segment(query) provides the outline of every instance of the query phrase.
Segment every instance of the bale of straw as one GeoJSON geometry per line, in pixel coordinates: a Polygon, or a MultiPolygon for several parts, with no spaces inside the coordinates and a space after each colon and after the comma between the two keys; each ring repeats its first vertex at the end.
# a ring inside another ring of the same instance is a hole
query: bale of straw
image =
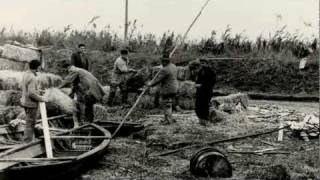
{"type": "Polygon", "coordinates": [[[95,104],[94,107],[94,120],[105,120],[109,119],[110,115],[107,110],[107,108],[100,104],[95,104]]]}
{"type": "MultiPolygon", "coordinates": [[[[47,102],[46,105],[47,116],[49,117],[56,116],[63,114],[63,110],[62,112],[57,105],[50,102],[47,102]]],[[[16,119],[26,120],[26,115],[24,109],[22,112],[17,115],[16,119]]],[[[35,118],[37,119],[41,119],[41,115],[39,110],[38,110],[35,118]]]]}
{"type": "Polygon", "coordinates": [[[195,97],[196,93],[196,87],[194,82],[190,81],[178,81],[178,90],[177,95],[180,97],[187,97],[191,98],[195,97]]]}
{"type": "Polygon", "coordinates": [[[44,97],[48,99],[48,102],[53,104],[57,106],[61,111],[67,114],[72,114],[72,112],[76,111],[76,105],[73,99],[71,98],[60,90],[61,89],[55,88],[51,88],[46,90],[45,91],[44,97]]]}
{"type": "Polygon", "coordinates": [[[16,119],[17,116],[22,112],[23,112],[23,108],[22,108],[18,106],[0,106],[0,124],[6,124],[10,122],[11,120],[16,119]]]}
{"type": "Polygon", "coordinates": [[[225,121],[227,118],[228,114],[225,113],[214,108],[210,108],[209,113],[209,121],[213,123],[222,122],[220,121],[225,121]]]}
{"type": "Polygon", "coordinates": [[[190,74],[189,69],[188,67],[178,66],[177,69],[177,79],[181,81],[187,81],[185,80],[189,79],[190,74]]]}
{"type": "Polygon", "coordinates": [[[27,63],[23,62],[15,61],[3,58],[0,58],[0,70],[9,70],[20,71],[24,71],[27,67],[27,63]]]}
{"type": "Polygon", "coordinates": [[[39,88],[44,89],[48,88],[57,87],[62,83],[62,78],[60,76],[50,73],[46,73],[38,72],[37,75],[37,79],[39,84],[39,88]]]}
{"type": "Polygon", "coordinates": [[[185,97],[179,97],[178,100],[178,104],[182,109],[189,110],[195,109],[195,98],[185,97]]]}
{"type": "Polygon", "coordinates": [[[242,107],[246,109],[248,107],[249,103],[249,98],[247,94],[241,93],[236,93],[238,94],[233,94],[226,96],[222,96],[216,97],[211,100],[211,102],[216,109],[219,109],[219,106],[223,104],[225,104],[222,106],[227,106],[236,107],[237,104],[241,103],[242,107]]]}
{"type": "MultiPolygon", "coordinates": [[[[8,90],[12,89],[15,90],[21,90],[21,85],[23,77],[23,76],[25,72],[14,71],[8,70],[0,70],[0,90],[8,90]]],[[[38,85],[39,83],[39,88],[46,88],[57,87],[62,82],[62,78],[60,76],[49,73],[44,73],[38,72],[37,75],[38,85]]]]}
{"type": "Polygon", "coordinates": [[[3,51],[1,55],[2,57],[13,60],[24,62],[29,62],[34,59],[40,59],[40,52],[36,50],[33,49],[16,46],[15,45],[5,44],[3,47],[3,51]]]}
{"type": "Polygon", "coordinates": [[[138,105],[139,108],[147,109],[151,109],[155,107],[154,100],[155,102],[155,97],[151,95],[147,94],[146,94],[140,99],[140,103],[138,105]]]}
{"type": "Polygon", "coordinates": [[[22,93],[21,91],[9,90],[0,90],[0,105],[5,106],[18,106],[20,105],[20,101],[22,93]]]}

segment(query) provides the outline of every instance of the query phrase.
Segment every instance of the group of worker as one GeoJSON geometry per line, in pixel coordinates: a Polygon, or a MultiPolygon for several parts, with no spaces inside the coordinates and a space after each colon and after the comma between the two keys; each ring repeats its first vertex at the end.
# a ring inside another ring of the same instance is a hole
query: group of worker
{"type": "MultiPolygon", "coordinates": [[[[100,83],[94,75],[90,71],[90,63],[87,54],[85,44],[79,44],[77,52],[73,53],[70,60],[65,60],[61,62],[61,66],[66,75],[59,88],[71,87],[71,93],[68,95],[76,101],[77,110],[73,113],[74,126],[78,126],[85,123],[93,122],[94,118],[94,104],[101,101],[105,93],[100,83]]],[[[33,137],[37,111],[39,102],[47,102],[47,98],[42,97],[37,85],[37,71],[40,66],[40,60],[32,60],[29,64],[29,70],[25,72],[22,83],[22,92],[21,105],[24,107],[26,115],[26,126],[24,134],[24,141],[28,142],[32,141],[33,137]]],[[[146,84],[147,87],[159,86],[164,118],[160,123],[166,125],[176,122],[172,116],[173,102],[176,96],[178,88],[177,73],[177,68],[172,62],[168,54],[165,54],[160,58],[162,67],[154,79],[146,84]]],[[[196,86],[197,90],[196,95],[196,114],[201,125],[205,125],[208,120],[209,112],[209,106],[210,100],[213,94],[212,89],[215,83],[215,74],[210,67],[206,59],[200,59],[199,62],[190,66],[190,70],[196,74],[196,86]]],[[[127,49],[121,49],[119,57],[115,60],[111,80],[110,90],[107,105],[112,107],[117,89],[119,88],[121,93],[121,103],[128,106],[128,93],[126,85],[127,78],[129,73],[136,73],[136,70],[129,68],[129,53],[127,49]]]]}

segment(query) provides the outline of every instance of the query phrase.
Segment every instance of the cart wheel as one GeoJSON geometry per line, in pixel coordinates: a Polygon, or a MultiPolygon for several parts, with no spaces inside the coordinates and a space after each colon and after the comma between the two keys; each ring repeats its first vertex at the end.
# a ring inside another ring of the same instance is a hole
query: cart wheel
{"type": "Polygon", "coordinates": [[[230,164],[226,158],[224,154],[223,154],[219,151],[213,148],[205,148],[203,149],[202,149],[196,153],[192,157],[190,161],[190,170],[194,175],[204,177],[231,177],[232,175],[232,168],[230,164]]]}

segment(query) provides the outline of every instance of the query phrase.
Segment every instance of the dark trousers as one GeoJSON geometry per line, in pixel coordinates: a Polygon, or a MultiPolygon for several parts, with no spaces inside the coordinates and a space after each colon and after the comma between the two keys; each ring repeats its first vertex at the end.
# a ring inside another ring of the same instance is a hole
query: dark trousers
{"type": "Polygon", "coordinates": [[[121,99],[121,103],[126,104],[128,103],[128,93],[127,88],[125,83],[123,82],[124,83],[116,84],[111,84],[110,89],[110,93],[108,98],[108,102],[107,102],[110,107],[111,105],[112,107],[113,103],[116,93],[118,86],[120,89],[121,99]]]}
{"type": "Polygon", "coordinates": [[[196,94],[195,110],[196,114],[199,119],[208,120],[209,116],[209,114],[210,102],[213,95],[212,96],[212,91],[200,91],[198,90],[196,94]]]}
{"type": "Polygon", "coordinates": [[[26,142],[27,143],[32,141],[34,136],[34,132],[36,120],[36,116],[37,114],[38,108],[32,108],[24,107],[25,112],[26,116],[26,126],[24,132],[24,142],[26,142]]]}
{"type": "Polygon", "coordinates": [[[79,98],[77,102],[77,110],[74,115],[74,118],[76,118],[80,124],[81,125],[86,123],[90,123],[94,121],[94,104],[96,103],[96,99],[93,97],[87,97],[83,98],[79,98]]]}

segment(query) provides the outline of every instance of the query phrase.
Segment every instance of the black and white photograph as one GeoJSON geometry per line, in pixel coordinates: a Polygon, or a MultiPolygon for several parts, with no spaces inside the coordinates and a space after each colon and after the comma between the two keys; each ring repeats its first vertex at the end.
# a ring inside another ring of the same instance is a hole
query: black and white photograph
{"type": "Polygon", "coordinates": [[[0,180],[209,180],[213,179],[238,180],[320,180],[320,102],[319,98],[320,76],[320,0],[9,0],[0,0],[0,180]]]}

